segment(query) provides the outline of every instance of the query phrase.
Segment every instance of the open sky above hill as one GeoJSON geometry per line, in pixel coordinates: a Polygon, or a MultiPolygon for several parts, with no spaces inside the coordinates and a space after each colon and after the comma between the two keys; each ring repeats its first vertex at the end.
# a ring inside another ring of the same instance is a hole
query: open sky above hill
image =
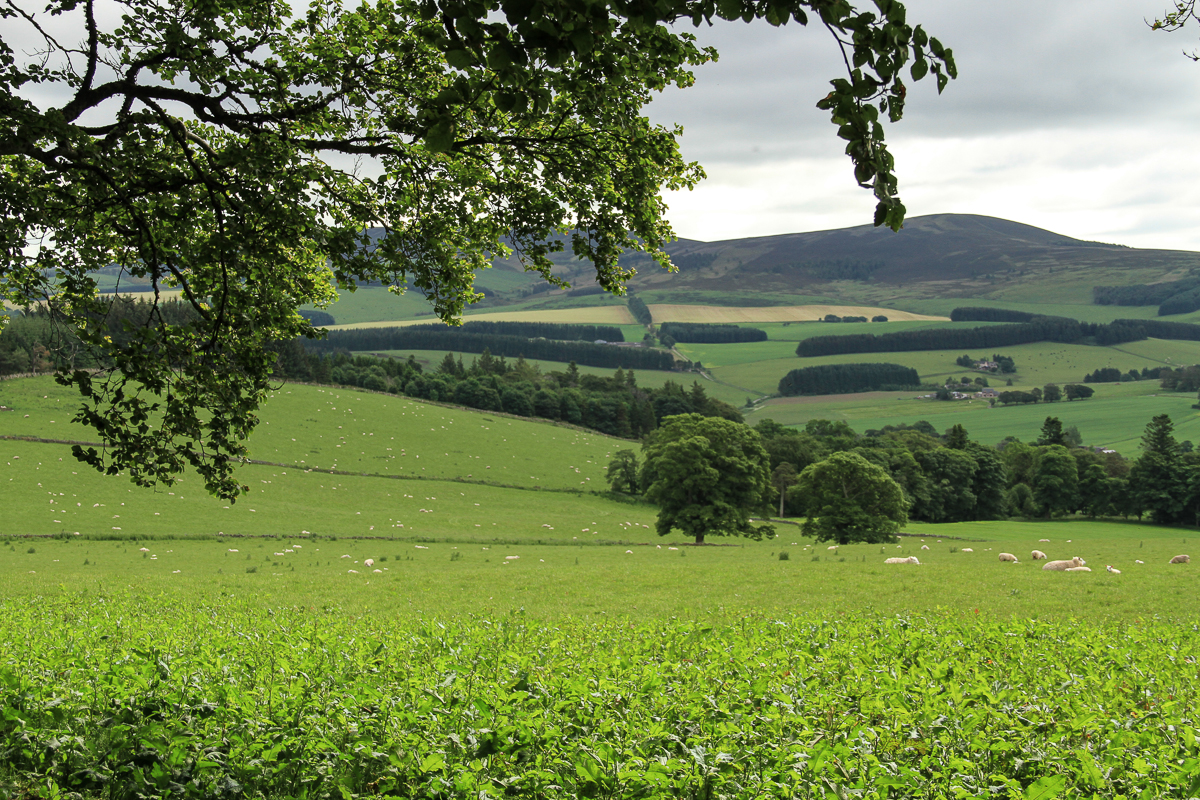
{"type": "MultiPolygon", "coordinates": [[[[1154,248],[1200,249],[1200,164],[1186,158],[1200,114],[1200,67],[1182,55],[1200,46],[1200,27],[1172,33],[1152,32],[1146,24],[1171,4],[1155,0],[1014,0],[1004,3],[908,0],[908,17],[954,50],[960,74],[939,98],[929,80],[911,87],[905,119],[888,130],[909,215],[954,212],[1000,216],[1078,238],[1154,248]]],[[[870,223],[873,202],[869,192],[858,188],[826,114],[813,106],[828,90],[828,81],[842,74],[841,56],[825,29],[725,23],[696,31],[701,43],[718,47],[721,61],[699,68],[695,87],[665,93],[650,109],[654,120],[684,125],[683,155],[702,162],[710,177],[694,192],[669,195],[670,217],[680,236],[708,240],[835,228],[870,223]]]]}

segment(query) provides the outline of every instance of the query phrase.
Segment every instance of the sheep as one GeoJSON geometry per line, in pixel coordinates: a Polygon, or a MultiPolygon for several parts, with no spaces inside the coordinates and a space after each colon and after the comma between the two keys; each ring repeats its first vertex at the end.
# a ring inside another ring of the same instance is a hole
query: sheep
{"type": "Polygon", "coordinates": [[[1004,562],[1019,563],[1018,559],[1015,555],[1008,553],[1003,552],[999,554],[999,561],[1004,562]]]}
{"type": "Polygon", "coordinates": [[[1106,565],[1106,569],[1109,573],[1118,575],[1122,572],[1118,569],[1117,569],[1110,565],[1106,565]]]}
{"type": "Polygon", "coordinates": [[[974,552],[972,548],[963,548],[962,547],[961,552],[974,552]]]}
{"type": "Polygon", "coordinates": [[[930,548],[926,545],[922,545],[921,548],[921,550],[929,550],[930,548]]]}
{"type": "Polygon", "coordinates": [[[1069,560],[1062,560],[1048,561],[1041,569],[1051,571],[1064,571],[1068,569],[1072,569],[1084,566],[1085,562],[1077,556],[1069,560]]]}
{"type": "Polygon", "coordinates": [[[1069,567],[1063,571],[1081,571],[1092,572],[1091,568],[1084,566],[1077,567],[1069,567]]]}
{"type": "Polygon", "coordinates": [[[373,559],[368,558],[363,562],[365,566],[370,567],[372,567],[375,563],[373,559]]]}
{"type": "Polygon", "coordinates": [[[1049,557],[1043,552],[1035,549],[1031,553],[1031,559],[1035,561],[1040,560],[1045,560],[1049,557]]]}
{"type": "Polygon", "coordinates": [[[1049,539],[1043,538],[1044,539],[1039,539],[1039,543],[1049,543],[1050,541],[1049,539]]]}
{"type": "Polygon", "coordinates": [[[904,558],[894,557],[885,559],[884,564],[912,564],[919,565],[920,563],[916,556],[909,556],[911,557],[904,558]]]}
{"type": "Polygon", "coordinates": [[[833,551],[838,549],[838,545],[833,545],[835,546],[831,546],[827,547],[827,550],[832,551],[833,551]]]}
{"type": "Polygon", "coordinates": [[[1185,554],[1181,554],[1174,557],[1170,559],[1169,564],[1181,564],[1190,562],[1190,556],[1185,554]]]}

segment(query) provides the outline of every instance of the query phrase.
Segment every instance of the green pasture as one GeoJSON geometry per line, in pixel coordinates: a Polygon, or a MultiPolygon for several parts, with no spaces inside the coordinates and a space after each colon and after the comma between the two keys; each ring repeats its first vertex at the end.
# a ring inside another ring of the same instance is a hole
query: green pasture
{"type": "Polygon", "coordinates": [[[1028,442],[1037,439],[1046,416],[1057,416],[1065,426],[1077,426],[1086,444],[1109,447],[1131,458],[1140,454],[1140,439],[1151,417],[1165,413],[1174,421],[1176,439],[1200,442],[1200,413],[1191,408],[1196,399],[1191,393],[1168,393],[1157,390],[1157,381],[1120,384],[1097,384],[1094,397],[1081,401],[991,407],[983,400],[943,401],[920,399],[912,392],[877,392],[849,395],[773,399],[757,405],[746,417],[748,425],[769,417],[782,424],[801,426],[811,419],[831,419],[845,421],[858,432],[927,419],[939,432],[962,423],[972,438],[992,445],[1011,435],[1028,442]]]}
{"type": "MultiPolygon", "coordinates": [[[[422,479],[467,479],[527,487],[591,490],[601,480],[611,451],[631,445],[626,441],[544,421],[527,420],[358,390],[288,384],[271,395],[259,414],[262,421],[248,442],[249,458],[291,465],[299,469],[320,468],[385,474],[422,479]]],[[[0,382],[0,403],[15,410],[0,413],[0,434],[89,441],[88,430],[70,422],[73,396],[46,377],[0,382]]]]}
{"type": "MultiPolygon", "coordinates": [[[[497,518],[500,541],[479,533],[436,539],[399,531],[394,539],[350,539],[366,533],[347,522],[337,540],[264,526],[243,529],[246,537],[187,536],[191,529],[172,519],[129,539],[107,540],[108,532],[56,539],[0,536],[0,578],[9,596],[35,596],[125,586],[184,605],[230,592],[272,605],[336,605],[354,613],[451,616],[518,610],[541,619],[596,613],[639,618],[698,617],[760,613],[923,613],[938,609],[977,610],[992,617],[1118,619],[1192,616],[1200,565],[1168,565],[1170,557],[1189,552],[1195,532],[1134,523],[1078,520],[1047,522],[1012,521],[908,526],[899,545],[851,545],[830,549],[800,536],[796,526],[780,523],[775,541],[712,540],[717,546],[694,547],[623,523],[652,520],[650,510],[589,498],[569,497],[579,527],[567,529],[571,511],[557,516],[540,496],[506,506],[492,493],[459,486],[486,503],[473,519],[497,518]],[[1048,573],[1027,557],[1036,548],[1055,558],[1084,557],[1093,573],[1048,573]],[[884,565],[885,557],[917,555],[921,565],[884,565]],[[1016,553],[1019,564],[1000,563],[999,552],[1016,553]],[[541,519],[556,521],[556,531],[540,527],[541,519]],[[1123,571],[1119,576],[1105,572],[1106,563],[1123,571]]],[[[171,508],[165,496],[137,508],[171,508]]],[[[374,485],[359,479],[358,498],[365,498],[374,485]]]]}

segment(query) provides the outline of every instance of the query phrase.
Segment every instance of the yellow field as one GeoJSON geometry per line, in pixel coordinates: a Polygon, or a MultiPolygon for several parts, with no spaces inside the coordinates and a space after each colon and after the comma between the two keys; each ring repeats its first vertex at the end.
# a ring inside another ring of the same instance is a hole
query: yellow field
{"type": "Polygon", "coordinates": [[[780,322],[817,321],[829,314],[840,316],[864,316],[868,318],[878,315],[888,316],[889,321],[945,321],[948,317],[922,315],[888,308],[830,305],[779,306],[763,307],[738,307],[656,304],[649,304],[649,308],[656,323],[669,322],[727,323],[780,322]]]}
{"type": "MultiPolygon", "coordinates": [[[[601,306],[566,309],[553,309],[522,311],[496,312],[467,315],[463,316],[464,321],[543,322],[577,324],[606,324],[613,325],[637,324],[625,305],[619,306],[601,306]]],[[[327,326],[329,330],[356,329],[382,327],[397,327],[432,323],[437,321],[436,317],[428,316],[417,319],[390,321],[379,321],[327,326]]]]}

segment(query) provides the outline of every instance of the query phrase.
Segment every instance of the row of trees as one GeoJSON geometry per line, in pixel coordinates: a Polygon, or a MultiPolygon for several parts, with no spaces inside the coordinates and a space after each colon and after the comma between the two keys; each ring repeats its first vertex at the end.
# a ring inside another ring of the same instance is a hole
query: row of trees
{"type": "MultiPolygon", "coordinates": [[[[82,340],[77,329],[66,323],[61,315],[42,306],[32,306],[24,312],[8,311],[10,318],[0,333],[0,375],[50,371],[61,368],[70,370],[112,366],[111,357],[82,340]]],[[[174,300],[155,302],[152,298],[111,295],[104,298],[88,320],[93,332],[122,347],[136,337],[153,338],[156,334],[156,326],[164,324],[186,326],[199,317],[191,306],[174,300]]]]}
{"type": "Polygon", "coordinates": [[[842,421],[814,420],[798,431],[765,419],[751,430],[724,420],[687,415],[669,418],[643,443],[641,465],[632,450],[620,451],[609,467],[609,483],[616,491],[637,492],[660,505],[659,535],[678,529],[702,542],[706,534],[762,536],[771,529],[753,525],[750,515],[774,512],[806,517],[804,533],[840,543],[889,541],[909,519],[937,522],[995,519],[1011,516],[1048,517],[1068,514],[1149,516],[1159,523],[1200,523],[1200,453],[1174,439],[1170,417],[1160,414],[1146,426],[1141,457],[1131,462],[1116,453],[1079,446],[1078,431],[1065,430],[1057,417],[1047,417],[1038,440],[1028,445],[1010,436],[994,448],[971,440],[962,425],[955,425],[939,437],[927,421],[860,435],[842,421]]]}
{"type": "Polygon", "coordinates": [[[290,379],[351,386],[526,417],[560,420],[624,438],[639,438],[656,429],[663,417],[691,413],[742,421],[741,413],[731,405],[710,397],[696,381],[689,390],[669,380],[660,388],[639,387],[633,370],[617,369],[611,377],[583,374],[573,362],[564,370],[545,373],[519,356],[514,362],[486,351],[466,365],[461,357],[448,352],[435,370],[427,371],[411,357],[403,360],[345,353],[315,354],[294,347],[281,347],[276,374],[290,379]]]}
{"type": "Polygon", "coordinates": [[[1084,377],[1084,383],[1123,382],[1160,378],[1160,373],[1172,371],[1170,367],[1143,368],[1140,373],[1133,368],[1127,373],[1122,373],[1118,368],[1110,367],[1096,369],[1084,377]]]}
{"type": "MultiPolygon", "coordinates": [[[[1181,336],[1163,336],[1147,333],[1147,328],[1138,321],[1119,321],[1109,324],[1086,323],[1059,317],[1039,317],[1029,322],[987,326],[968,329],[936,328],[888,333],[879,335],[869,333],[812,337],[799,342],[796,351],[797,356],[808,357],[857,353],[931,350],[979,349],[1018,345],[1043,341],[1074,342],[1091,336],[1098,345],[1110,345],[1144,339],[1151,335],[1161,338],[1185,338],[1181,336]]],[[[1196,330],[1187,337],[1200,336],[1200,326],[1188,326],[1196,330]]]]}
{"type": "Polygon", "coordinates": [[[1100,305],[1135,306],[1158,305],[1158,316],[1187,313],[1200,309],[1200,277],[1191,276],[1180,280],[1153,284],[1137,284],[1129,286],[1098,286],[1093,288],[1094,302],[1100,305]]]}
{"type": "Polygon", "coordinates": [[[1011,404],[1025,404],[1041,402],[1051,403],[1058,402],[1064,398],[1068,401],[1089,399],[1094,394],[1094,390],[1088,386],[1080,384],[1068,384],[1061,388],[1055,384],[1051,383],[1040,389],[1036,387],[1028,392],[1013,390],[1000,392],[998,396],[999,402],[1006,405],[1011,404]]]}
{"type": "Polygon", "coordinates": [[[915,369],[891,363],[858,363],[821,365],[791,370],[779,381],[778,392],[785,396],[835,394],[882,390],[912,389],[920,386],[920,377],[915,369]]]}
{"type": "Polygon", "coordinates": [[[950,317],[951,321],[981,321],[1021,323],[1030,322],[1040,315],[1019,311],[987,307],[959,307],[952,310],[950,317]]]}
{"type": "Polygon", "coordinates": [[[627,306],[631,314],[639,324],[646,325],[651,325],[653,322],[653,317],[647,305],[639,298],[631,294],[627,298],[627,306]]]}
{"type": "Polygon", "coordinates": [[[659,327],[659,335],[660,341],[669,336],[674,342],[693,343],[740,343],[766,341],[768,336],[765,330],[749,327],[742,327],[732,324],[688,323],[684,322],[664,322],[659,327]]]}
{"type": "Polygon", "coordinates": [[[627,346],[621,347],[589,341],[567,341],[473,332],[442,325],[358,329],[330,331],[326,339],[309,341],[306,346],[316,352],[410,350],[451,350],[470,353],[481,353],[487,349],[493,354],[512,358],[521,357],[566,362],[598,367],[669,370],[675,366],[673,356],[666,351],[645,347],[627,346]]]}

